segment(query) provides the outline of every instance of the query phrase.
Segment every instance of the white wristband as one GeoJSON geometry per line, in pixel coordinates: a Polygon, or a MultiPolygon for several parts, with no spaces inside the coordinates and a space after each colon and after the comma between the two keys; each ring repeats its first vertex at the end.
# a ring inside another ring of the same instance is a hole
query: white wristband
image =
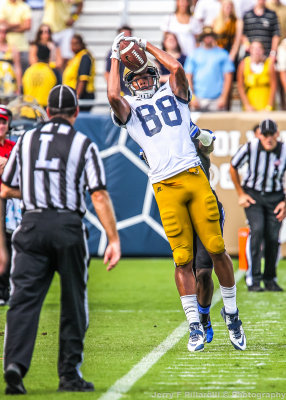
{"type": "Polygon", "coordinates": [[[201,131],[200,129],[200,133],[197,137],[198,140],[205,146],[210,146],[213,141],[213,136],[207,131],[202,129],[201,131]]]}

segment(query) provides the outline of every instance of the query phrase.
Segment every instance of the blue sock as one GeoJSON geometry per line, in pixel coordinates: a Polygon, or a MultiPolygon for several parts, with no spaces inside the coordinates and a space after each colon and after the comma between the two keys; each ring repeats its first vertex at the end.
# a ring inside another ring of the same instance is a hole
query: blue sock
{"type": "Polygon", "coordinates": [[[210,305],[206,307],[202,307],[198,302],[198,309],[199,313],[204,314],[209,314],[210,312],[210,305]]]}

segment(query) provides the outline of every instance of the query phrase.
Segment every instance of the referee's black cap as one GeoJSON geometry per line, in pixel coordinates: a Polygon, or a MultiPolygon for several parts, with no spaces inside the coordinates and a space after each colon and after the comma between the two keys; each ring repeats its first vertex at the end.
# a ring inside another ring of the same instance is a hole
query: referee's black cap
{"type": "Polygon", "coordinates": [[[277,125],[273,120],[269,119],[264,119],[260,124],[260,130],[263,135],[268,135],[266,134],[274,135],[277,131],[278,130],[277,125]]]}
{"type": "Polygon", "coordinates": [[[77,96],[75,90],[69,86],[65,85],[57,85],[50,91],[48,99],[48,107],[51,111],[56,112],[65,112],[74,110],[77,108],[78,104],[77,96]]]}

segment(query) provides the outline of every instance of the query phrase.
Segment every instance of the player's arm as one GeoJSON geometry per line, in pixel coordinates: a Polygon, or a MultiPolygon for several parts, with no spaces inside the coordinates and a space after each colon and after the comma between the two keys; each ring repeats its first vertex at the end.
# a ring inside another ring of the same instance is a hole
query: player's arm
{"type": "Polygon", "coordinates": [[[114,268],[118,262],[121,256],[120,243],[119,236],[116,227],[116,220],[114,211],[112,203],[108,193],[106,190],[97,190],[92,193],[91,197],[94,208],[100,221],[102,225],[105,230],[108,240],[108,245],[105,251],[104,260],[104,264],[109,263],[107,267],[108,271],[114,268]]]}
{"type": "Polygon", "coordinates": [[[156,58],[170,73],[170,77],[169,79],[171,88],[174,94],[179,97],[185,100],[188,100],[188,92],[189,86],[184,69],[180,62],[170,55],[164,51],[151,44],[150,42],[146,42],[146,50],[156,58]]]}
{"type": "Polygon", "coordinates": [[[170,77],[169,79],[171,88],[174,94],[184,100],[189,101],[189,87],[185,72],[183,67],[180,62],[170,55],[164,51],[155,46],[143,39],[136,37],[128,37],[124,39],[128,41],[133,41],[137,43],[143,50],[145,50],[154,56],[170,73],[170,77]]]}
{"type": "Polygon", "coordinates": [[[130,105],[128,103],[120,94],[121,90],[120,85],[120,80],[119,67],[120,57],[119,48],[120,42],[125,37],[123,32],[115,38],[113,43],[111,57],[111,65],[110,72],[108,77],[107,86],[107,94],[110,105],[115,115],[122,123],[124,125],[127,121],[131,111],[130,105]]]}

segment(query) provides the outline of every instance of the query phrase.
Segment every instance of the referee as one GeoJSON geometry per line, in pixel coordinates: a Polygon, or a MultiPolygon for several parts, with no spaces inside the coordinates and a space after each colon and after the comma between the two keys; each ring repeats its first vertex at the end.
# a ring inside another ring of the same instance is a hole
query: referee
{"type": "Polygon", "coordinates": [[[264,290],[259,284],[263,278],[265,290],[271,291],[283,291],[276,281],[276,265],[279,247],[279,233],[282,222],[286,215],[285,197],[282,183],[286,165],[286,150],[285,143],[277,141],[279,134],[276,123],[268,118],[260,123],[260,132],[257,137],[250,142],[243,145],[232,158],[230,170],[231,177],[239,197],[239,205],[244,207],[250,229],[250,234],[247,249],[248,269],[246,275],[246,282],[249,291],[259,292],[264,290]],[[241,186],[237,169],[245,164],[247,164],[247,169],[241,186]],[[264,243],[264,251],[265,265],[263,277],[261,274],[261,247],[264,243]]]}
{"type": "Polygon", "coordinates": [[[88,323],[87,297],[86,293],[88,253],[85,227],[81,221],[85,211],[84,190],[89,189],[94,207],[107,235],[109,243],[105,252],[104,262],[108,264],[107,270],[114,268],[120,258],[120,244],[112,204],[105,186],[105,174],[97,146],[84,135],[74,129],[73,125],[78,114],[78,103],[74,90],[67,86],[59,85],[52,89],[49,95],[47,112],[50,120],[39,127],[26,132],[19,139],[11,154],[2,176],[1,196],[5,198],[12,197],[21,197],[23,204],[23,222],[13,235],[12,295],[7,315],[6,336],[4,354],[4,376],[7,384],[6,394],[26,394],[22,379],[29,369],[36,337],[41,308],[55,272],[59,272],[61,283],[61,308],[58,364],[59,384],[59,391],[74,391],[87,392],[95,390],[93,384],[82,379],[79,369],[83,356],[83,342],[88,323]]]}

